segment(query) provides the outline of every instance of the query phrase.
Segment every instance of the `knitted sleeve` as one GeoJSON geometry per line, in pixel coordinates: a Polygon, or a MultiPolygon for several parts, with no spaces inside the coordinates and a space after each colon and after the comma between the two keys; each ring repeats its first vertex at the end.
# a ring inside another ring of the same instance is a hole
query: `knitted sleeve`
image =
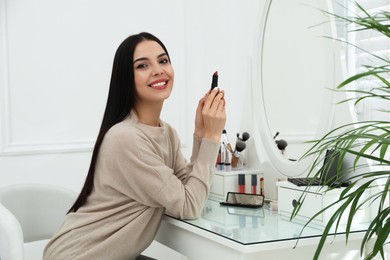
{"type": "Polygon", "coordinates": [[[176,155],[174,163],[174,173],[183,183],[187,183],[189,175],[188,174],[192,171],[194,163],[197,159],[199,152],[201,143],[201,139],[197,138],[194,134],[193,139],[193,145],[191,158],[189,163],[186,159],[185,159],[181,151],[181,147],[180,142],[177,142],[177,144],[175,148],[175,153],[176,155]]]}
{"type": "Polygon", "coordinates": [[[215,163],[219,147],[219,143],[214,141],[203,139],[199,142],[199,151],[197,156],[193,156],[193,160],[190,167],[185,166],[184,159],[180,164],[181,174],[187,175],[187,181],[183,182],[175,173],[174,165],[171,166],[167,165],[167,161],[173,161],[177,160],[177,145],[170,148],[168,152],[161,150],[146,137],[138,132],[120,131],[117,133],[111,134],[107,137],[105,150],[112,150],[110,157],[105,159],[112,169],[113,174],[118,172],[118,176],[121,187],[127,186],[120,191],[143,205],[154,207],[163,207],[172,215],[179,218],[194,218],[198,217],[202,210],[209,194],[213,172],[215,171],[215,163]],[[167,157],[173,156],[167,160],[167,157]]]}

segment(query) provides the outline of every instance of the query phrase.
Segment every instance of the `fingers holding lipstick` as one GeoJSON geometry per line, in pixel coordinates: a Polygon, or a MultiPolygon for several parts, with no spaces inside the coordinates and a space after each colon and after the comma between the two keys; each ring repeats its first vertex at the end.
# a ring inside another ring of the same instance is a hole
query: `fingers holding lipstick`
{"type": "Polygon", "coordinates": [[[219,110],[224,109],[225,105],[224,93],[225,92],[221,91],[214,97],[214,99],[211,105],[211,109],[214,109],[216,111],[221,111],[219,110]]]}
{"type": "Polygon", "coordinates": [[[206,98],[204,105],[202,109],[202,116],[205,130],[204,133],[204,137],[217,141],[219,141],[226,122],[226,116],[225,105],[224,92],[216,88],[212,90],[212,91],[206,98]]]}
{"type": "Polygon", "coordinates": [[[204,126],[202,113],[203,109],[207,94],[205,94],[199,101],[196,111],[195,122],[195,130],[194,134],[199,138],[203,138],[204,134],[204,126]]]}
{"type": "Polygon", "coordinates": [[[209,93],[208,91],[205,95],[205,99],[204,106],[208,108],[209,108],[213,105],[214,101],[218,102],[222,99],[224,98],[224,91],[219,89],[220,88],[215,88],[209,93]]]}

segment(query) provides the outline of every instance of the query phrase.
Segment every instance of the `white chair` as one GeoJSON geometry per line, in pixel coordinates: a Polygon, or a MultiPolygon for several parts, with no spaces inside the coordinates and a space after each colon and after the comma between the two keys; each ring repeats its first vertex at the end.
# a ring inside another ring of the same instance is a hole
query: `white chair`
{"type": "Polygon", "coordinates": [[[43,250],[47,242],[62,223],[68,210],[74,202],[77,196],[76,192],[57,186],[41,184],[14,184],[16,185],[5,186],[0,188],[0,260],[22,260],[28,259],[35,260],[42,259],[43,250]]]}

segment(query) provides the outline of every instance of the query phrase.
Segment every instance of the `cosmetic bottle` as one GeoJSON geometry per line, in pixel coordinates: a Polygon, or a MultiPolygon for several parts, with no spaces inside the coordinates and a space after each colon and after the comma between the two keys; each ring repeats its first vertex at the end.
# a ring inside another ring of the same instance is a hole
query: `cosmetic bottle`
{"type": "Polygon", "coordinates": [[[224,170],[225,154],[225,147],[221,141],[220,146],[218,157],[217,164],[217,169],[218,171],[222,171],[224,170]]]}
{"type": "Polygon", "coordinates": [[[227,147],[225,145],[225,154],[224,167],[225,171],[230,171],[231,169],[231,153],[227,147]]]}
{"type": "Polygon", "coordinates": [[[253,194],[257,194],[257,174],[252,174],[251,177],[251,193],[253,194]]]}
{"type": "Polygon", "coordinates": [[[245,174],[238,174],[238,192],[241,193],[245,193],[245,174]]]}
{"type": "Polygon", "coordinates": [[[260,195],[263,195],[264,197],[264,179],[262,176],[260,179],[260,195]]]}

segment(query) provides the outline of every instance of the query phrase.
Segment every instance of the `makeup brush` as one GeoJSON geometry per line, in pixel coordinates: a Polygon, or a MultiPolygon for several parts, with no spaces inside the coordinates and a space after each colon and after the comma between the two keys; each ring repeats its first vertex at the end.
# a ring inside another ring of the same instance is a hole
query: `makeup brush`
{"type": "Polygon", "coordinates": [[[285,139],[279,139],[281,140],[277,140],[275,141],[279,150],[285,150],[285,149],[288,145],[287,141],[283,140],[285,139]]]}
{"type": "Polygon", "coordinates": [[[238,141],[243,139],[240,138],[240,134],[238,133],[236,134],[237,140],[238,141]]]}
{"type": "Polygon", "coordinates": [[[246,142],[250,137],[250,134],[247,132],[243,132],[242,137],[242,141],[246,142]]]}
{"type": "Polygon", "coordinates": [[[242,141],[237,141],[236,144],[235,151],[232,156],[231,163],[231,167],[233,168],[237,167],[238,160],[242,151],[246,148],[246,143],[242,141]]]}
{"type": "MultiPolygon", "coordinates": [[[[285,139],[281,139],[279,140],[275,140],[275,142],[279,150],[283,151],[287,146],[288,145],[287,141],[283,140],[285,139]]],[[[275,139],[279,134],[279,132],[277,132],[274,137],[273,139],[275,139]]]]}
{"type": "Polygon", "coordinates": [[[231,144],[230,144],[227,136],[227,132],[225,128],[222,133],[222,139],[224,144],[228,150],[232,153],[233,153],[233,150],[231,144]]]}

